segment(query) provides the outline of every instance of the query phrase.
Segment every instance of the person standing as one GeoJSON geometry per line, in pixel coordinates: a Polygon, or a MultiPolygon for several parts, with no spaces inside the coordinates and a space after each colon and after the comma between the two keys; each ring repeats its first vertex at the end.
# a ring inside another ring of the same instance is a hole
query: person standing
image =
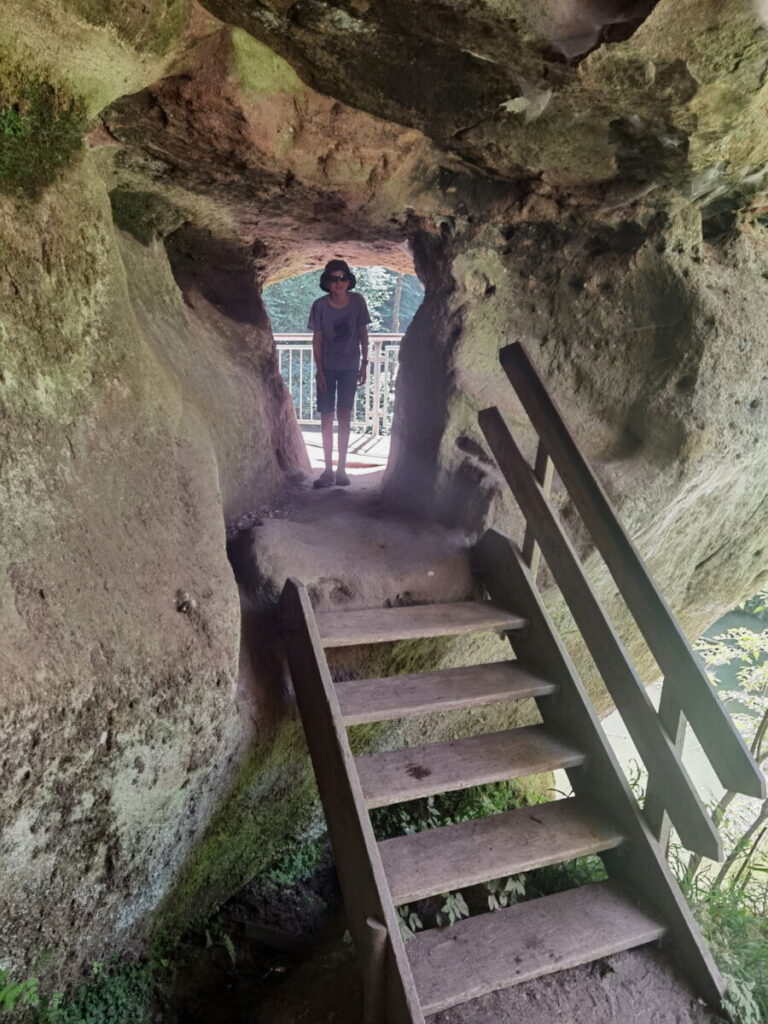
{"type": "Polygon", "coordinates": [[[320,416],[325,464],[325,469],[314,482],[314,488],[350,485],[346,471],[346,460],[352,412],[357,386],[365,383],[368,363],[368,337],[367,324],[372,321],[363,295],[352,293],[357,280],[344,260],[336,259],[327,263],[320,277],[319,288],[328,294],[315,300],[309,314],[308,327],[313,333],[313,353],[317,371],[317,405],[320,416]],[[335,475],[333,468],[333,434],[334,412],[338,419],[338,461],[335,475]]]}

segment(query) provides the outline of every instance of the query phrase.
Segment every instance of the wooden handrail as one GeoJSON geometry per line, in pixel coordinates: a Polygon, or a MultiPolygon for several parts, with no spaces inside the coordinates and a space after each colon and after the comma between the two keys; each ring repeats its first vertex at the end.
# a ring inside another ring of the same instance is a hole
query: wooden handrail
{"type": "Polygon", "coordinates": [[[702,745],[722,784],[726,789],[761,798],[766,796],[766,783],[763,774],[717,696],[688,642],[650,576],[643,562],[617,517],[601,485],[575,441],[522,344],[516,342],[500,351],[500,361],[542,443],[609,570],[664,676],[673,696],[702,745]]]}
{"type": "Polygon", "coordinates": [[[649,773],[662,772],[666,786],[666,802],[670,816],[685,846],[711,859],[722,860],[722,846],[716,829],[673,745],[663,728],[642,683],[635,673],[623,645],[611,626],[571,544],[534,474],[497,409],[492,407],[479,413],[479,423],[499,466],[522,510],[547,563],[556,580],[597,666],[649,773]]]}

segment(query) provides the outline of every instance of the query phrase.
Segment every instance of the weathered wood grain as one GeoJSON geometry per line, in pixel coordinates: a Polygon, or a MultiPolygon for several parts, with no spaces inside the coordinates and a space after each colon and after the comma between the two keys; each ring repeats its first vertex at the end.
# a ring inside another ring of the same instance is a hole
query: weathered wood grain
{"type": "Polygon", "coordinates": [[[515,661],[507,661],[383,678],[345,681],[336,683],[336,692],[345,725],[359,724],[473,706],[480,706],[503,700],[517,700],[552,693],[554,684],[536,677],[515,661]]]}
{"type": "Polygon", "coordinates": [[[526,623],[521,617],[491,602],[473,601],[385,608],[318,612],[316,618],[322,643],[327,648],[427,637],[457,635],[486,631],[503,631],[522,628],[526,623]]]}
{"type": "Polygon", "coordinates": [[[607,881],[577,888],[460,921],[450,927],[422,932],[406,944],[423,1011],[427,1016],[462,1002],[542,975],[569,968],[659,939],[665,932],[664,923],[640,907],[631,892],[615,882],[607,881]]]}
{"type": "Polygon", "coordinates": [[[429,829],[422,832],[386,840],[378,845],[394,904],[400,905],[440,893],[592,854],[618,846],[624,838],[621,830],[580,799],[569,799],[522,808],[455,825],[429,829]]]}
{"type": "Polygon", "coordinates": [[[373,808],[438,793],[461,789],[480,784],[536,774],[582,763],[585,757],[578,749],[541,725],[537,725],[359,757],[355,761],[367,808],[373,808]]]}

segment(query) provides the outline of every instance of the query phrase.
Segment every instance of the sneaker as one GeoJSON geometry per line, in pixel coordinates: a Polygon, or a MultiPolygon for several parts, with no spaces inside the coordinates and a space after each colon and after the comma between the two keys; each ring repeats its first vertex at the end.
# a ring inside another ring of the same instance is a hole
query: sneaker
{"type": "Polygon", "coordinates": [[[336,472],[335,479],[336,486],[346,487],[350,485],[350,480],[347,474],[342,470],[336,472]]]}
{"type": "Polygon", "coordinates": [[[328,488],[334,485],[334,474],[332,470],[327,469],[313,482],[313,487],[316,489],[328,488]]]}

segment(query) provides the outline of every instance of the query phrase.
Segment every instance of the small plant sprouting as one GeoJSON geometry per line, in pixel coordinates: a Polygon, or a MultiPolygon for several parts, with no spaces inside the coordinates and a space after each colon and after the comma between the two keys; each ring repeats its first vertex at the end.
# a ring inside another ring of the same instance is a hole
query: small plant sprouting
{"type": "Polygon", "coordinates": [[[38,982],[36,978],[29,978],[20,982],[12,981],[7,971],[0,969],[0,1012],[13,1012],[17,1006],[24,1007],[37,1008],[40,1004],[40,1000],[38,982]]]}
{"type": "Polygon", "coordinates": [[[415,933],[423,928],[423,924],[421,919],[418,914],[412,911],[408,905],[398,906],[398,919],[401,936],[404,942],[414,937],[415,933]]]}
{"type": "Polygon", "coordinates": [[[444,894],[445,900],[441,909],[435,916],[437,926],[452,925],[464,917],[468,917],[470,912],[465,900],[461,892],[450,892],[444,894]]]}
{"type": "Polygon", "coordinates": [[[227,953],[232,966],[236,968],[237,962],[237,955],[234,943],[229,935],[225,933],[221,933],[221,942],[227,953]]]}
{"type": "Polygon", "coordinates": [[[489,894],[487,899],[489,910],[494,911],[504,908],[517,901],[525,895],[525,875],[520,875],[489,881],[486,885],[489,894]]]}

